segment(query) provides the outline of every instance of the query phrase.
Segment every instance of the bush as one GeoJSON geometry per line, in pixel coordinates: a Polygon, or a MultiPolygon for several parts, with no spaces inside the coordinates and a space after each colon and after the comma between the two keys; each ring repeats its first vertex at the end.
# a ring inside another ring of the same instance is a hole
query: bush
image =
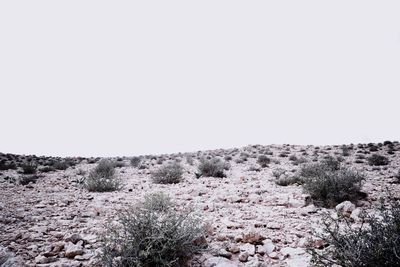
{"type": "Polygon", "coordinates": [[[152,173],[152,180],[154,183],[161,184],[171,184],[178,183],[182,180],[183,170],[182,166],[180,164],[176,163],[170,163],[161,167],[156,171],[152,173]]]}
{"type": "Polygon", "coordinates": [[[217,177],[221,178],[226,177],[224,170],[227,166],[221,159],[217,158],[214,158],[210,159],[201,159],[198,168],[198,172],[199,172],[198,176],[211,177],[217,177]]]}
{"type": "Polygon", "coordinates": [[[368,161],[369,165],[374,166],[381,166],[388,165],[389,163],[389,159],[386,157],[381,155],[375,154],[372,155],[372,156],[368,158],[368,161]]]}
{"type": "Polygon", "coordinates": [[[119,190],[122,186],[121,181],[115,177],[115,168],[113,163],[106,159],[102,159],[94,169],[90,171],[89,175],[85,182],[86,189],[92,192],[105,192],[119,190]]]}
{"type": "Polygon", "coordinates": [[[311,197],[317,205],[328,207],[332,207],[341,202],[348,200],[353,200],[359,198],[359,191],[361,187],[361,182],[364,178],[362,175],[354,171],[336,164],[336,162],[332,160],[326,160],[321,163],[317,163],[305,166],[301,168],[298,174],[299,178],[303,183],[303,187],[306,192],[310,194],[311,197]]]}
{"type": "Polygon", "coordinates": [[[45,173],[52,172],[56,170],[54,167],[50,166],[44,166],[40,168],[39,169],[40,172],[45,173]]]}
{"type": "Polygon", "coordinates": [[[27,185],[31,183],[36,183],[39,177],[38,175],[34,174],[30,175],[25,175],[20,178],[20,184],[23,185],[27,185]]]}
{"type": "Polygon", "coordinates": [[[65,170],[69,167],[69,163],[66,161],[60,160],[62,161],[58,161],[54,162],[53,167],[57,170],[65,170]]]}
{"type": "Polygon", "coordinates": [[[400,205],[398,201],[391,199],[388,204],[382,202],[377,216],[369,215],[364,215],[360,226],[354,227],[351,223],[348,218],[342,217],[336,219],[326,216],[324,223],[323,235],[318,235],[325,244],[325,250],[318,250],[314,248],[309,248],[309,252],[312,256],[312,262],[318,266],[339,266],[348,267],[371,266],[400,266],[400,205]]]}
{"type": "Polygon", "coordinates": [[[141,157],[132,157],[130,161],[131,166],[136,168],[140,165],[141,161],[141,157]]]}
{"type": "Polygon", "coordinates": [[[108,230],[103,239],[104,243],[102,258],[104,265],[110,267],[119,266],[124,267],[132,266],[151,267],[155,266],[166,267],[175,267],[186,266],[192,255],[199,252],[207,246],[204,237],[205,231],[201,220],[192,213],[188,211],[176,211],[175,207],[168,197],[161,193],[157,193],[146,197],[145,201],[123,211],[119,211],[117,215],[119,225],[109,225],[108,230]]]}
{"type": "Polygon", "coordinates": [[[37,166],[36,165],[31,163],[29,163],[21,165],[22,170],[22,174],[35,174],[37,170],[37,166]]]}
{"type": "Polygon", "coordinates": [[[271,159],[265,155],[260,155],[257,160],[257,161],[263,169],[264,168],[268,166],[268,165],[271,161],[271,159]]]}

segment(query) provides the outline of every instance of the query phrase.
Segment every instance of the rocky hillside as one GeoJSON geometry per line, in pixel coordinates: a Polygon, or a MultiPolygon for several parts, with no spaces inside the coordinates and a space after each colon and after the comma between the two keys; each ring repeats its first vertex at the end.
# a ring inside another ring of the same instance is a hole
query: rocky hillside
{"type": "Polygon", "coordinates": [[[204,236],[207,248],[191,257],[190,266],[224,267],[243,266],[311,266],[311,256],[306,252],[306,248],[325,249],[324,241],[315,235],[322,230],[325,213],[344,215],[354,224],[360,223],[360,213],[373,211],[379,204],[379,199],[390,193],[395,198],[400,196],[400,143],[387,141],[379,144],[354,144],[339,146],[254,145],[241,148],[161,155],[149,155],[132,158],[125,157],[109,159],[116,171],[112,174],[119,182],[117,190],[98,192],[86,186],[100,158],[56,158],[0,154],[0,266],[103,266],[104,262],[100,261],[104,245],[103,237],[109,224],[115,221],[120,210],[138,203],[151,193],[164,192],[180,208],[191,208],[194,213],[200,216],[205,229],[204,236]],[[354,195],[317,199],[306,186],[306,167],[323,161],[337,164],[362,176],[361,189],[354,195]],[[159,170],[172,163],[178,166],[169,182],[162,182],[170,174],[159,170]],[[222,168],[214,172],[205,166],[207,161],[222,168]]]}

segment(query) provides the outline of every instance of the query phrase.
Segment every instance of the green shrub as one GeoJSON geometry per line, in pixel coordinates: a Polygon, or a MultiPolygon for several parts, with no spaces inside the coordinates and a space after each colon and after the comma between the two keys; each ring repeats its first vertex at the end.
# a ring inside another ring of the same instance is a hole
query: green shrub
{"type": "Polygon", "coordinates": [[[31,163],[25,163],[27,164],[22,164],[21,166],[22,170],[22,174],[35,174],[37,170],[37,166],[35,164],[31,163]]]}
{"type": "Polygon", "coordinates": [[[264,168],[268,166],[269,163],[270,165],[271,159],[265,155],[260,155],[257,160],[257,161],[263,169],[264,168]]]}
{"type": "Polygon", "coordinates": [[[337,165],[333,160],[329,160],[318,163],[303,166],[300,170],[298,174],[299,179],[303,182],[303,187],[306,192],[310,194],[311,197],[317,205],[328,207],[332,207],[341,202],[347,200],[353,200],[359,198],[359,191],[361,187],[361,182],[364,178],[362,175],[350,169],[337,165]]]}
{"type": "Polygon", "coordinates": [[[20,182],[21,185],[27,185],[31,183],[36,183],[39,177],[39,176],[35,174],[30,174],[32,175],[25,175],[21,177],[19,182],[20,182]]]}
{"type": "Polygon", "coordinates": [[[145,201],[133,207],[118,212],[117,216],[119,225],[109,224],[107,232],[103,239],[104,243],[102,257],[102,261],[105,266],[112,267],[128,267],[132,266],[149,267],[177,267],[186,266],[191,257],[206,247],[204,228],[201,219],[189,211],[185,210],[181,211],[177,210],[174,204],[166,196],[161,193],[146,196],[145,201]]]}
{"type": "Polygon", "coordinates": [[[386,157],[381,155],[375,154],[372,155],[372,156],[368,158],[368,161],[369,165],[374,166],[381,166],[388,165],[389,163],[389,159],[386,157]]]}
{"type": "Polygon", "coordinates": [[[174,162],[176,163],[170,163],[166,165],[160,167],[159,169],[152,173],[152,180],[154,183],[161,184],[171,184],[178,183],[182,180],[183,170],[182,166],[178,163],[174,162]]]}
{"type": "Polygon", "coordinates": [[[53,163],[53,167],[57,170],[65,170],[70,166],[68,162],[67,161],[59,160],[61,161],[57,161],[53,163]]]}
{"type": "Polygon", "coordinates": [[[135,168],[139,167],[140,163],[142,160],[142,158],[140,157],[132,157],[131,160],[131,166],[135,168]]]}
{"type": "Polygon", "coordinates": [[[95,192],[105,192],[119,190],[122,186],[121,180],[117,178],[115,174],[115,168],[113,163],[106,159],[102,159],[94,169],[90,171],[89,175],[85,182],[85,186],[88,191],[95,192]]]}
{"type": "Polygon", "coordinates": [[[56,170],[54,167],[50,166],[44,166],[40,168],[39,169],[40,172],[45,173],[52,172],[56,170]]]}
{"type": "Polygon", "coordinates": [[[385,266],[400,266],[400,203],[392,199],[387,203],[382,202],[377,215],[370,215],[365,214],[361,216],[362,222],[359,226],[354,227],[348,218],[340,217],[337,220],[327,215],[324,221],[323,233],[317,236],[323,240],[325,245],[323,250],[310,247],[308,251],[312,256],[312,263],[318,266],[332,266],[355,267],[366,266],[364,267],[385,266]]]}
{"type": "Polygon", "coordinates": [[[201,159],[198,168],[198,176],[211,177],[217,177],[221,178],[226,177],[226,176],[223,170],[227,168],[227,166],[221,159],[217,158],[214,158],[210,159],[201,159]]]}

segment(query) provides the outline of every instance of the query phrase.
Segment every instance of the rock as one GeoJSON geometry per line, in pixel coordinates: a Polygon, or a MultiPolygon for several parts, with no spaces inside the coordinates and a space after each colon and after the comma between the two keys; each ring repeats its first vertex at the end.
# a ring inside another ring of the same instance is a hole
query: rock
{"type": "Polygon", "coordinates": [[[27,266],[24,261],[22,257],[20,256],[16,256],[18,257],[10,257],[0,266],[3,267],[23,267],[27,266]]]}
{"type": "Polygon", "coordinates": [[[204,262],[204,267],[239,267],[238,265],[231,261],[225,258],[221,257],[212,257],[208,259],[204,262]]]}
{"type": "Polygon", "coordinates": [[[252,256],[255,255],[255,245],[254,245],[247,243],[240,246],[240,251],[243,252],[247,252],[249,256],[250,255],[252,256]]]}
{"type": "Polygon", "coordinates": [[[217,254],[217,256],[222,256],[220,257],[228,258],[228,259],[232,257],[232,253],[224,249],[220,249],[217,254]]]}
{"type": "Polygon", "coordinates": [[[238,245],[236,244],[232,244],[228,247],[228,251],[234,254],[239,253],[240,251],[240,249],[238,245]]]}
{"type": "Polygon", "coordinates": [[[248,260],[249,254],[248,252],[241,252],[239,255],[238,259],[240,260],[238,261],[245,262],[248,260]]]}
{"type": "Polygon", "coordinates": [[[363,211],[359,208],[354,209],[351,213],[350,218],[352,219],[356,222],[362,221],[361,220],[360,215],[362,212],[363,211]]]}
{"type": "Polygon", "coordinates": [[[75,244],[79,241],[84,239],[79,235],[80,234],[75,233],[73,234],[72,234],[66,237],[65,240],[67,242],[73,242],[71,243],[75,244]]]}
{"type": "Polygon", "coordinates": [[[267,222],[267,227],[268,229],[272,229],[276,230],[281,229],[281,227],[279,223],[273,222],[269,222],[268,224],[267,222]]]}
{"type": "Polygon", "coordinates": [[[291,198],[290,200],[289,198],[288,205],[286,205],[290,208],[299,208],[304,207],[306,203],[302,200],[291,198]]]}
{"type": "Polygon", "coordinates": [[[274,252],[273,252],[268,255],[271,259],[279,259],[279,257],[278,253],[274,252]]]}
{"type": "Polygon", "coordinates": [[[268,254],[273,253],[271,252],[275,251],[275,246],[271,240],[269,239],[268,239],[263,242],[265,244],[257,246],[257,253],[261,255],[268,254]]]}
{"type": "Polygon", "coordinates": [[[283,256],[287,257],[291,257],[304,254],[306,253],[304,249],[300,248],[283,247],[280,251],[283,256]]]}
{"type": "Polygon", "coordinates": [[[350,217],[351,214],[354,209],[356,208],[354,204],[349,201],[344,201],[336,206],[335,208],[338,214],[342,215],[346,217],[350,217]]]}
{"type": "Polygon", "coordinates": [[[81,255],[85,253],[84,252],[82,246],[83,241],[79,241],[76,245],[70,242],[66,244],[65,249],[65,257],[69,258],[73,258],[77,255],[81,255]]]}
{"type": "Polygon", "coordinates": [[[45,264],[57,261],[57,259],[56,258],[46,257],[42,255],[37,255],[39,256],[35,257],[35,263],[40,264],[45,264]]]}

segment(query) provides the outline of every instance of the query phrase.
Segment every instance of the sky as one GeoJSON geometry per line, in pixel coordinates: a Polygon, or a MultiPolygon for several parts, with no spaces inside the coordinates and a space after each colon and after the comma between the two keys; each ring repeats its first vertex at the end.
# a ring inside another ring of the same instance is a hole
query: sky
{"type": "Polygon", "coordinates": [[[249,144],[311,144],[318,145],[378,142],[386,140],[399,140],[400,132],[399,114],[400,70],[400,1],[290,1],[238,1],[232,0],[172,1],[74,1],[0,1],[0,152],[60,156],[129,156],[145,154],[159,154],[245,146],[249,144]]]}

